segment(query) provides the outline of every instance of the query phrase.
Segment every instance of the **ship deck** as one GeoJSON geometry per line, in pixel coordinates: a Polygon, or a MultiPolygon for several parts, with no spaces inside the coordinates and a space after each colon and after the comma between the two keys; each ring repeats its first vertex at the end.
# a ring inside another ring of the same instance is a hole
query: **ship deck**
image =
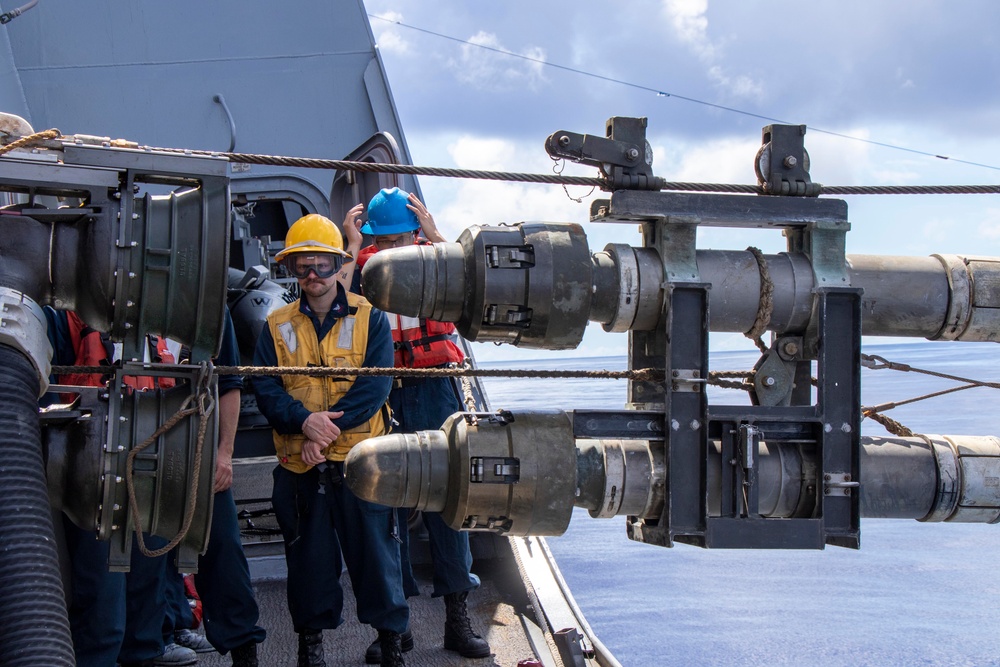
{"type": "MultiPolygon", "coordinates": [[[[509,572],[489,562],[482,568],[473,567],[482,580],[482,586],[470,596],[468,603],[474,629],[489,641],[494,654],[488,658],[467,659],[443,648],[443,634],[445,617],[444,604],[441,599],[431,597],[431,569],[427,566],[417,566],[414,573],[421,588],[421,596],[410,598],[412,627],[415,643],[414,650],[405,654],[407,665],[422,666],[471,665],[513,667],[522,659],[535,656],[523,623],[527,602],[519,580],[509,581],[509,572]]],[[[284,581],[279,579],[255,580],[254,587],[261,613],[260,623],[268,632],[267,640],[257,648],[260,664],[275,667],[296,665],[297,642],[287,607],[284,581]]],[[[354,598],[348,577],[345,572],[341,579],[345,590],[345,622],[337,629],[324,631],[324,645],[327,664],[331,667],[364,665],[364,652],[377,635],[369,626],[360,624],[356,618],[354,598]]],[[[199,664],[205,667],[228,666],[231,660],[216,653],[201,654],[199,664]]]]}

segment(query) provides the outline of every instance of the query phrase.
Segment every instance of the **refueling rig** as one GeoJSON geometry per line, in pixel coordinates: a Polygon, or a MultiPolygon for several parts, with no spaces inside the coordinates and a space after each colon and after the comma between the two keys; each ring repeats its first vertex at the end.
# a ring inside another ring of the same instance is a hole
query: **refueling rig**
{"type": "MultiPolygon", "coordinates": [[[[465,339],[567,350],[578,346],[589,320],[630,336],[628,404],[620,411],[458,413],[438,431],[376,437],[355,447],[348,458],[347,481],[360,496],[382,504],[440,511],[454,528],[514,535],[558,535],[565,530],[576,505],[598,518],[625,515],[630,538],[667,547],[678,541],[713,548],[788,548],[859,547],[861,516],[976,522],[1000,521],[1000,439],[992,436],[861,437],[861,334],[922,337],[934,340],[996,341],[1000,316],[1000,259],[938,255],[927,258],[846,255],[847,206],[811,182],[801,126],[768,125],[756,161],[760,195],[669,192],[653,173],[644,119],[611,118],[604,138],[557,131],[545,143],[551,155],[599,167],[610,197],[592,202],[591,221],[641,225],[642,247],[614,243],[592,254],[581,225],[545,223],[470,227],[454,242],[379,252],[364,268],[364,292],[378,308],[455,323],[465,339]],[[710,405],[707,396],[709,331],[773,333],[755,368],[750,406],[710,405]],[[748,250],[699,250],[695,244],[699,225],[782,230],[788,251],[772,256],[748,250]]],[[[229,268],[231,197],[227,157],[166,152],[96,136],[43,138],[0,156],[0,310],[0,361],[8,370],[0,380],[0,487],[11,501],[0,517],[0,657],[27,659],[23,664],[72,664],[72,651],[51,516],[56,509],[113,544],[110,567],[127,568],[135,530],[179,541],[179,565],[190,570],[207,544],[217,427],[213,358],[220,344],[229,268]],[[110,367],[108,388],[48,386],[51,356],[42,306],[72,310],[123,345],[122,364],[110,367]],[[163,335],[191,348],[191,364],[167,366],[145,362],[145,334],[163,335]],[[128,374],[181,379],[173,389],[129,393],[123,387],[128,374]],[[48,390],[72,392],[79,397],[39,413],[37,399],[48,390]]],[[[12,141],[33,131],[16,117],[2,117],[0,131],[12,141]]],[[[261,241],[243,238],[243,252],[266,258],[261,241]]]]}
{"type": "Polygon", "coordinates": [[[922,337],[950,341],[996,341],[1000,336],[1000,259],[939,254],[928,258],[846,255],[846,235],[850,227],[845,200],[819,197],[822,187],[810,179],[804,126],[767,125],[755,162],[760,195],[662,191],[664,180],[653,175],[645,118],[610,118],[603,138],[559,130],[545,141],[549,155],[599,167],[612,195],[591,202],[591,222],[640,224],[643,247],[613,243],[592,254],[581,225],[544,223],[468,227],[456,242],[381,251],[364,267],[364,293],[375,306],[399,314],[453,322],[466,339],[549,349],[572,349],[579,344],[588,321],[600,322],[606,331],[629,332],[629,370],[655,372],[628,380],[628,403],[622,411],[532,411],[455,414],[437,431],[382,436],[362,443],[347,458],[348,481],[357,494],[375,502],[441,512],[453,528],[516,535],[559,535],[566,530],[574,507],[586,508],[593,518],[625,515],[630,539],[665,546],[680,542],[708,548],[789,548],[860,547],[860,517],[996,523],[1000,518],[1000,439],[993,436],[862,437],[860,385],[861,335],[922,337]],[[752,374],[751,405],[712,405],[707,398],[709,331],[748,332],[756,339],[766,330],[773,332],[752,374]],[[695,236],[699,226],[780,230],[787,239],[787,251],[773,256],[747,250],[698,250],[695,236]]]}

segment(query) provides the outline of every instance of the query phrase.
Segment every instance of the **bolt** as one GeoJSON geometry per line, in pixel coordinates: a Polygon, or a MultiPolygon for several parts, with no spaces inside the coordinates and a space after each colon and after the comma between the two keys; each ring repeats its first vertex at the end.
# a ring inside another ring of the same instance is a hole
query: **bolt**
{"type": "Polygon", "coordinates": [[[786,341],[783,346],[783,350],[787,356],[794,356],[798,354],[799,350],[797,343],[790,341],[786,341]]]}
{"type": "Polygon", "coordinates": [[[626,156],[629,161],[633,161],[637,159],[639,155],[639,151],[634,146],[626,151],[626,156]]]}
{"type": "Polygon", "coordinates": [[[115,478],[115,482],[117,483],[121,483],[124,481],[122,477],[120,476],[116,476],[115,478]]]}
{"type": "Polygon", "coordinates": [[[829,481],[833,478],[832,477],[830,474],[825,474],[824,476],[824,480],[829,481]]]}
{"type": "Polygon", "coordinates": [[[696,419],[693,419],[690,423],[689,425],[691,429],[697,431],[700,427],[700,421],[696,419]]]}
{"type": "Polygon", "coordinates": [[[796,157],[789,155],[784,159],[783,163],[786,168],[791,168],[795,166],[798,162],[796,157]]]}
{"type": "Polygon", "coordinates": [[[675,419],[671,421],[671,430],[676,431],[680,430],[679,429],[679,422],[675,419]]]}
{"type": "Polygon", "coordinates": [[[672,373],[672,377],[679,377],[680,374],[678,370],[673,370],[672,373]]]}
{"type": "Polygon", "coordinates": [[[847,433],[851,433],[852,429],[851,425],[847,423],[843,423],[841,427],[842,432],[847,433]]]}
{"type": "Polygon", "coordinates": [[[827,423],[828,424],[824,424],[824,432],[828,433],[832,432],[833,429],[831,424],[827,423]]]}
{"type": "Polygon", "coordinates": [[[570,141],[571,141],[569,137],[565,135],[563,135],[559,137],[558,141],[559,145],[564,147],[569,145],[570,141]]]}
{"type": "Polygon", "coordinates": [[[120,510],[121,508],[119,504],[115,503],[112,508],[116,511],[120,510]]]}
{"type": "Polygon", "coordinates": [[[763,379],[763,384],[766,386],[771,387],[775,385],[776,383],[776,379],[771,376],[765,376],[763,379]]]}

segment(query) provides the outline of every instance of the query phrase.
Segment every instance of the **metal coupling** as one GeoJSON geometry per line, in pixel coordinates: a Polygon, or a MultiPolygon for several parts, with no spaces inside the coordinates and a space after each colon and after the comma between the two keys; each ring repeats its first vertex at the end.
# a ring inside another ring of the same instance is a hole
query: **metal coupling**
{"type": "Polygon", "coordinates": [[[52,351],[47,336],[47,324],[42,308],[26,294],[11,288],[0,287],[0,343],[16,348],[30,359],[38,373],[40,390],[39,397],[48,390],[52,351]]]}

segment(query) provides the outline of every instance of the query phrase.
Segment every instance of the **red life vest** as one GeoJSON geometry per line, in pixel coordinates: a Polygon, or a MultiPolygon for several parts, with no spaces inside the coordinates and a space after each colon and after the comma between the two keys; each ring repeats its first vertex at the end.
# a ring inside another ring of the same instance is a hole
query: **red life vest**
{"type": "MultiPolygon", "coordinates": [[[[79,366],[110,366],[112,354],[110,341],[100,332],[86,325],[74,311],[67,311],[67,318],[71,342],[76,355],[74,365],[79,366]]],[[[80,386],[104,386],[109,381],[109,375],[72,373],[59,376],[59,383],[80,386]]],[[[149,344],[151,361],[157,363],[175,363],[175,358],[168,346],[166,340],[161,337],[151,335],[146,338],[149,344]]],[[[147,376],[125,376],[124,381],[127,386],[140,390],[154,389],[154,378],[147,376]]],[[[175,386],[176,382],[174,378],[160,377],[157,385],[164,389],[175,386]]]]}
{"type": "MultiPolygon", "coordinates": [[[[394,366],[398,368],[424,368],[440,366],[449,363],[461,363],[464,359],[464,354],[454,341],[455,329],[454,324],[440,322],[423,318],[417,318],[386,313],[390,323],[395,352],[394,366]]],[[[363,249],[358,253],[357,262],[359,270],[379,250],[374,244],[363,249]]],[[[418,244],[428,242],[418,240],[418,244]]]]}

